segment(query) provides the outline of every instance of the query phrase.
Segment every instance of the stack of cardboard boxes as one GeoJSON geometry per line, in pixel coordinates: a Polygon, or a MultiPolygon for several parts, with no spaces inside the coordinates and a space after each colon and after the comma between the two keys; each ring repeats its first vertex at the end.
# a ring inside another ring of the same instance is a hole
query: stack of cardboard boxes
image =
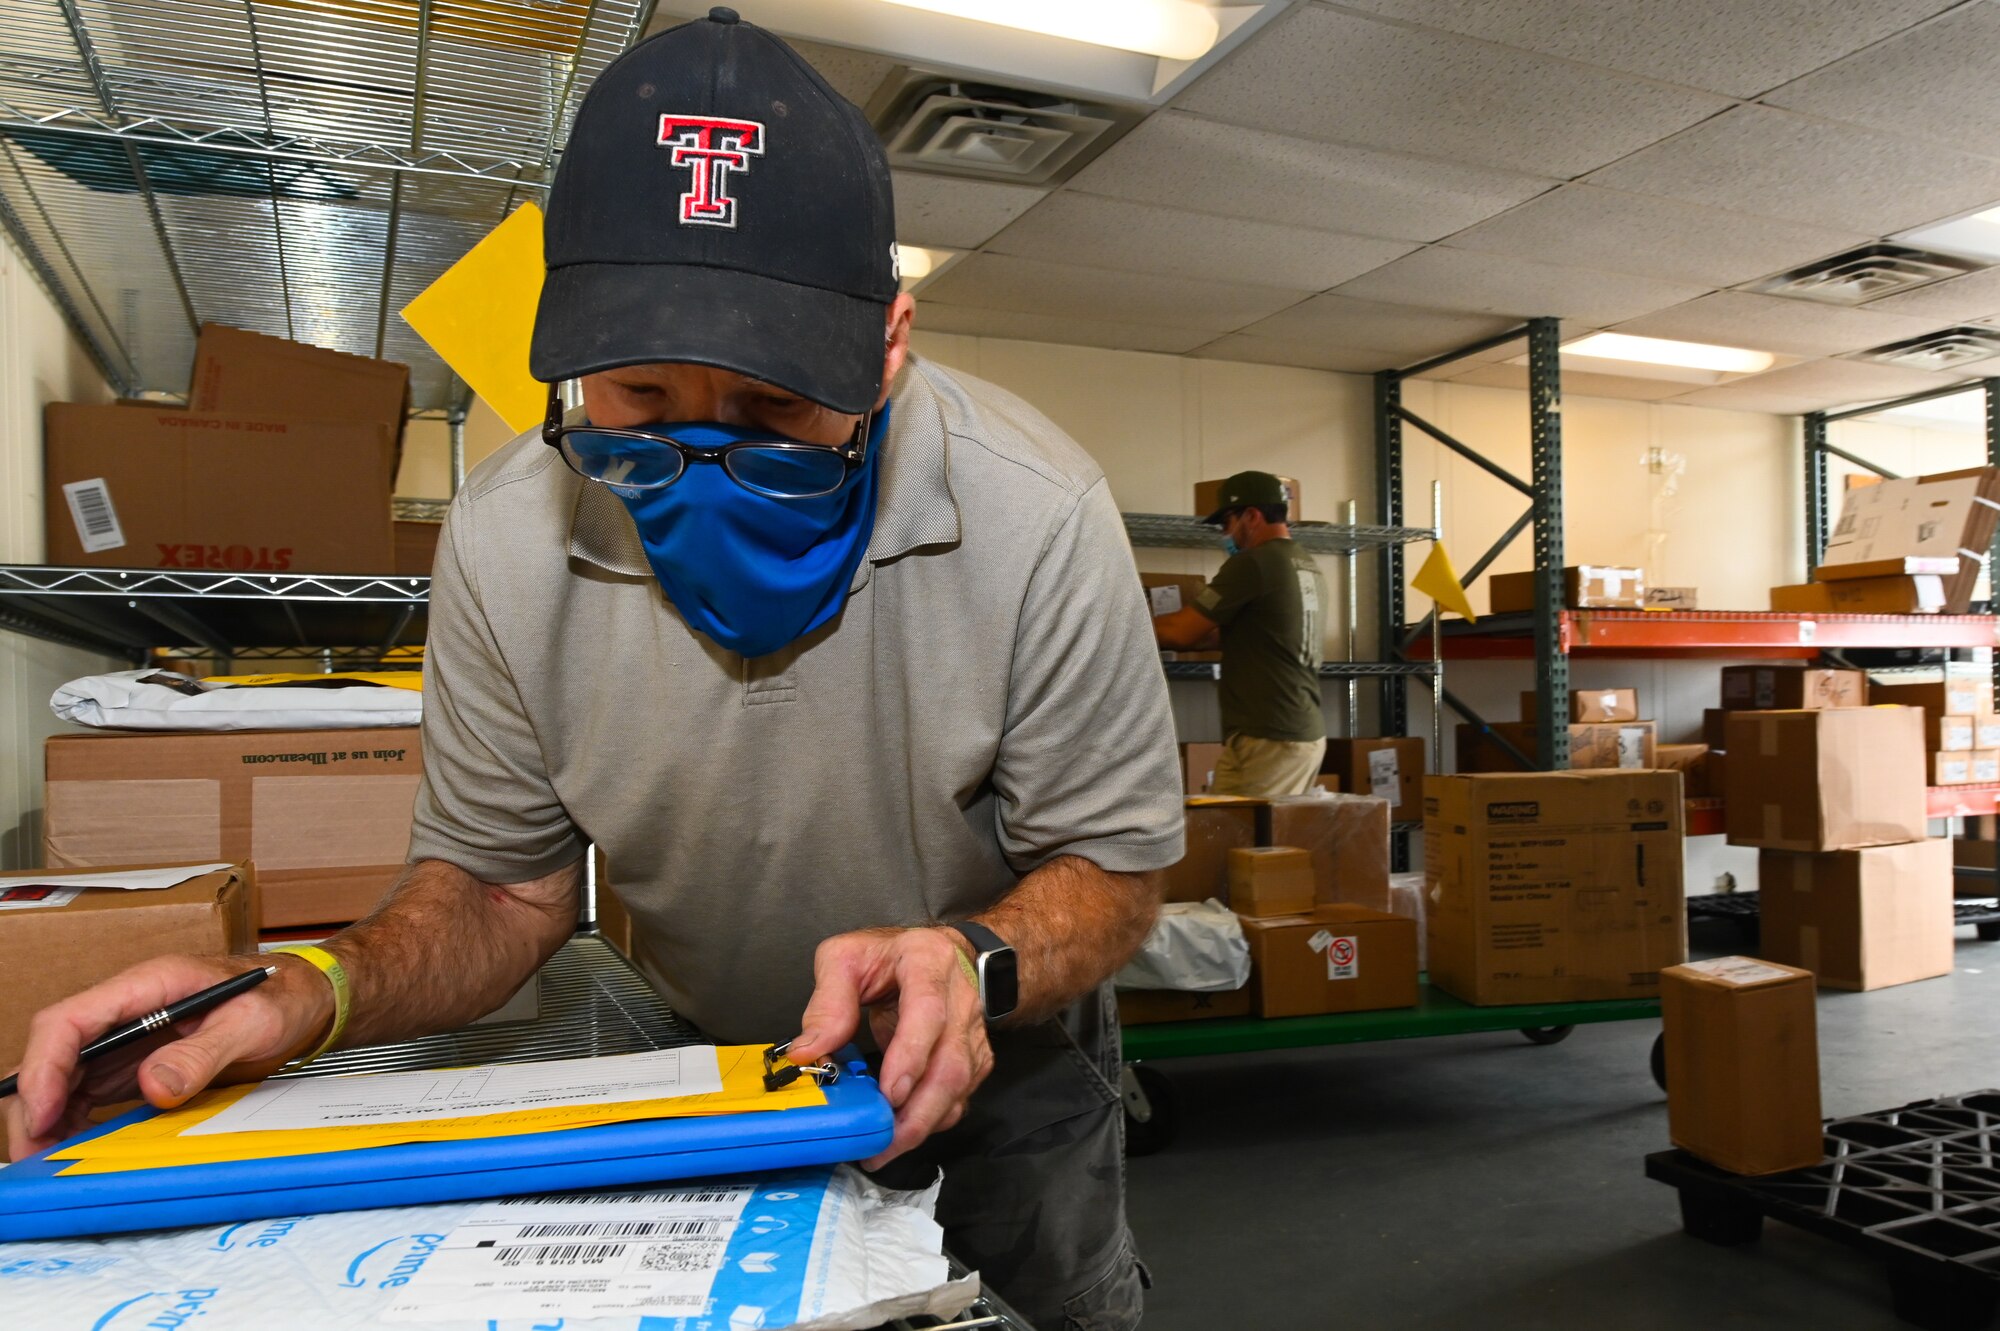
{"type": "Polygon", "coordinates": [[[1991,675],[1984,666],[1965,668],[1946,667],[1940,679],[1918,683],[1873,683],[1868,698],[1875,704],[1915,707],[1923,710],[1927,782],[1937,786],[2000,782],[2000,716],[1995,715],[1991,675]]]}
{"type": "Polygon", "coordinates": [[[1849,490],[1841,515],[1810,583],[1771,589],[1770,610],[1808,614],[1841,613],[1866,614],[1967,613],[2000,513],[2000,468],[1986,467],[1927,476],[1891,479],[1849,490]]]}
{"type": "MultiPolygon", "coordinates": [[[[1643,570],[1626,566],[1581,565],[1563,569],[1563,607],[1571,609],[1643,609],[1648,604],[1643,570]]],[[[1490,613],[1497,614],[1535,610],[1534,575],[1533,571],[1493,574],[1488,581],[1490,613]]]]}
{"type": "Polygon", "coordinates": [[[1868,702],[1866,674],[1860,671],[1806,666],[1799,662],[1773,665],[1748,665],[1725,667],[1721,673],[1719,706],[1703,711],[1703,753],[1697,761],[1699,779],[1690,782],[1690,790],[1727,801],[1728,719],[1737,712],[1776,710],[1814,710],[1863,707],[1868,702]]]}
{"type": "MultiPolygon", "coordinates": [[[[1649,769],[1659,765],[1655,722],[1640,719],[1637,691],[1629,688],[1572,689],[1569,699],[1570,768],[1574,770],[1617,769],[1649,769]]],[[[1497,723],[1486,729],[1465,723],[1458,726],[1458,771],[1463,772],[1517,772],[1533,770],[1515,752],[1532,759],[1536,748],[1537,693],[1522,692],[1520,721],[1497,723]]]]}

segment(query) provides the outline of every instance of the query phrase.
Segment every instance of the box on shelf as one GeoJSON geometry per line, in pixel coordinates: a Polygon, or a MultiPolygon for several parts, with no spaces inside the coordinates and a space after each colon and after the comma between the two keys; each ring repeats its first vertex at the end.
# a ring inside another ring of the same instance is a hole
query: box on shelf
{"type": "Polygon", "coordinates": [[[1197,992],[1158,990],[1118,990],[1116,996],[1121,1024],[1128,1026],[1227,1017],[1248,1017],[1252,1011],[1252,992],[1248,986],[1233,991],[1197,992]]]}
{"type": "Polygon", "coordinates": [[[1339,789],[1389,800],[1392,821],[1415,821],[1421,817],[1422,782],[1426,767],[1425,741],[1418,737],[1383,737],[1375,738],[1329,738],[1322,770],[1338,777],[1339,789]]]}
{"type": "Polygon", "coordinates": [[[1704,760],[1710,751],[1706,744],[1661,744],[1656,746],[1655,766],[1660,770],[1677,771],[1683,775],[1683,793],[1690,798],[1708,795],[1703,778],[1704,760]]]}
{"type": "Polygon", "coordinates": [[[374,729],[197,733],[141,732],[61,733],[46,740],[45,865],[72,868],[142,863],[253,862],[257,864],[263,928],[341,925],[364,916],[399,878],[408,852],[414,799],[424,765],[417,727],[374,729]]]}
{"type": "Polygon", "coordinates": [[[1701,760],[1699,771],[1700,775],[1701,796],[1720,799],[1726,796],[1726,752],[1710,749],[1701,760]]]}
{"type": "Polygon", "coordinates": [[[1936,838],[1861,850],[1819,854],[1796,854],[1766,851],[1759,856],[1761,952],[1766,958],[1813,972],[1823,988],[1869,990],[1950,974],[1954,962],[1953,851],[1949,840],[1936,838]]]}
{"type": "Polygon", "coordinates": [[[1265,846],[1231,849],[1227,856],[1228,904],[1238,916],[1271,917],[1305,913],[1314,909],[1316,891],[1312,857],[1303,849],[1281,846],[1265,846]]]}
{"type": "Polygon", "coordinates": [[[1724,710],[1784,710],[1865,706],[1868,701],[1868,681],[1865,672],[1854,670],[1762,665],[1725,666],[1721,672],[1720,700],[1724,710]]]}
{"type": "Polygon", "coordinates": [[[1150,573],[1142,572],[1139,577],[1148,599],[1149,614],[1155,617],[1174,613],[1192,606],[1195,599],[1207,586],[1207,579],[1199,575],[1150,573]]]}
{"type": "Polygon", "coordinates": [[[1979,718],[1961,715],[1935,715],[1927,711],[1925,733],[1927,749],[1934,753],[1966,752],[1974,749],[1980,728],[1979,718]]]}
{"type": "Polygon", "coordinates": [[[1833,851],[1919,840],[1926,835],[1927,806],[1922,712],[1912,707],[1866,707],[1834,709],[1731,713],[1724,822],[1730,843],[1778,850],[1833,851]]]}
{"type": "MultiPolygon", "coordinates": [[[[1643,570],[1631,567],[1580,565],[1563,569],[1564,606],[1571,609],[1604,608],[1642,609],[1645,603],[1645,583],[1643,570]]],[[[1490,613],[1496,614],[1534,610],[1534,572],[1528,571],[1492,575],[1488,578],[1490,613]]]]}
{"type": "MultiPolygon", "coordinates": [[[[2000,844],[1993,841],[1970,838],[1952,839],[1953,865],[1973,868],[2000,869],[2000,844]]],[[[1991,895],[1990,891],[1982,889],[1977,895],[1991,895]]]]}
{"type": "Polygon", "coordinates": [[[1932,614],[1942,612],[1948,600],[1943,578],[1933,575],[1879,577],[1772,587],[1769,594],[1769,609],[1774,612],[1801,614],[1932,614]]]}
{"type": "Polygon", "coordinates": [[[1208,794],[1217,762],[1226,746],[1216,743],[1196,742],[1179,745],[1185,793],[1189,795],[1208,794]]]}
{"type": "MultiPolygon", "coordinates": [[[[1572,687],[1569,696],[1570,720],[1575,723],[1602,723],[1636,721],[1639,717],[1637,691],[1631,688],[1585,689],[1572,687]]],[[[1520,692],[1520,721],[1535,722],[1539,713],[1538,693],[1530,690],[1520,692]]]]}
{"type": "Polygon", "coordinates": [[[1312,861],[1317,905],[1356,905],[1383,912],[1389,909],[1389,846],[1391,817],[1387,800],[1350,793],[1284,797],[1262,802],[1257,809],[1258,845],[1296,847],[1307,851],[1312,861]]]}
{"type": "MultiPolygon", "coordinates": [[[[1223,479],[1196,481],[1193,500],[1195,516],[1204,519],[1214,513],[1219,505],[1223,479]]],[[[1278,479],[1284,487],[1288,501],[1288,521],[1294,523],[1302,520],[1301,490],[1298,480],[1278,475],[1278,479]]]]}
{"type": "Polygon", "coordinates": [[[1662,972],[1661,994],[1670,1134],[1674,1145],[1722,1169],[1745,1175],[1769,1174],[1818,1164],[1823,1150],[1814,982],[1809,972],[1748,957],[1727,957],[1670,967],[1662,972]]]}
{"type": "Polygon", "coordinates": [[[1726,729],[1729,710],[1721,708],[1707,708],[1703,710],[1702,742],[1706,743],[1712,751],[1724,751],[1726,747],[1726,729]]]}
{"type": "Polygon", "coordinates": [[[1660,969],[1686,960],[1683,882],[1683,802],[1677,774],[1657,771],[1583,771],[1548,773],[1436,776],[1426,779],[1425,865],[1430,980],[1463,1001],[1481,1005],[1650,997],[1658,993],[1660,969]]]}
{"type": "Polygon", "coordinates": [[[1946,786],[1970,784],[1974,779],[1972,774],[1974,753],[1969,751],[1941,751],[1929,755],[1928,778],[1931,785],[1946,786]]]}
{"type": "Polygon", "coordinates": [[[431,576],[442,526],[442,522],[397,519],[393,523],[394,557],[394,573],[400,576],[426,577],[431,576]]]}
{"type": "Polygon", "coordinates": [[[2000,782],[2000,750],[1982,750],[1972,751],[1971,781],[1975,784],[2000,782]]]}
{"type": "MultiPolygon", "coordinates": [[[[1569,726],[1571,770],[1652,768],[1656,763],[1655,723],[1649,721],[1573,724],[1569,726]]],[[[1525,766],[1499,745],[1467,723],[1458,726],[1458,769],[1463,772],[1502,772],[1534,770],[1525,766]]],[[[1525,721],[1492,724],[1491,731],[1532,759],[1538,747],[1534,724],[1525,721]]]]}
{"type": "Polygon", "coordinates": [[[1645,609],[1657,609],[1693,611],[1698,609],[1698,588],[1690,586],[1648,586],[1644,599],[1645,609]]]}
{"type": "Polygon", "coordinates": [[[297,421],[338,421],[380,425],[389,432],[395,457],[399,458],[410,399],[409,370],[406,364],[335,351],[290,340],[211,323],[203,325],[198,333],[189,407],[198,412],[266,416],[297,421]]]}
{"type": "Polygon", "coordinates": [[[1818,581],[1834,581],[1848,565],[1872,570],[1884,566],[1881,561],[1926,558],[1955,562],[1955,569],[1943,578],[1946,613],[1966,613],[2000,514],[2000,468],[1985,467],[1919,477],[1886,479],[1882,483],[1849,491],[1814,577],[1818,581]]]}
{"type": "Polygon", "coordinates": [[[1815,579],[1822,582],[1842,582],[1912,576],[1928,576],[1945,577],[1956,573],[1958,557],[1954,554],[1949,556],[1894,556],[1876,560],[1826,564],[1815,570],[1815,579]]]}
{"type": "MultiPolygon", "coordinates": [[[[171,888],[138,890],[85,889],[71,897],[61,890],[37,897],[33,885],[60,883],[45,870],[0,873],[0,973],[7,976],[7,1001],[0,1008],[0,1072],[19,1064],[30,1018],[43,1007],[88,988],[139,962],[170,953],[217,956],[255,951],[259,929],[257,880],[251,865],[236,865],[190,879],[171,888]]],[[[218,862],[213,857],[101,865],[102,869],[156,868],[218,862]]]]}
{"type": "MultiPolygon", "coordinates": [[[[1869,702],[1874,705],[1891,705],[1924,709],[1927,715],[1934,717],[1947,715],[1982,717],[1993,713],[1993,690],[1990,675],[1952,674],[1938,681],[1903,684],[1875,682],[1869,688],[1869,702]]],[[[1979,746],[1975,735],[1975,747],[1979,746]]]]}
{"type": "Polygon", "coordinates": [[[45,512],[48,560],[55,565],[319,574],[387,574],[396,568],[390,500],[394,442],[381,425],[228,416],[140,407],[51,403],[45,410],[45,512]]]}
{"type": "Polygon", "coordinates": [[[1329,794],[1340,793],[1341,789],[1340,778],[1335,774],[1321,773],[1315,779],[1315,784],[1318,789],[1329,794]]]}
{"type": "Polygon", "coordinates": [[[1336,904],[1319,907],[1309,914],[1267,919],[1245,919],[1242,926],[1250,948],[1255,1012],[1265,1018],[1410,1007],[1418,1001],[1416,923],[1406,917],[1352,905],[1336,904]]]}
{"type": "Polygon", "coordinates": [[[1188,798],[1184,813],[1186,845],[1183,860],[1166,869],[1156,871],[1150,876],[1160,885],[1165,902],[1200,902],[1211,898],[1227,900],[1229,850],[1257,846],[1259,801],[1231,797],[1201,796],[1188,798]]]}

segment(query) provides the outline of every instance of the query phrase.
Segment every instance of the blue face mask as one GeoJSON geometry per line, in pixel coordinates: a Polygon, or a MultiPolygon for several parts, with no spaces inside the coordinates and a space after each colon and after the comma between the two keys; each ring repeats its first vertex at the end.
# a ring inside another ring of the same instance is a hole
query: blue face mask
{"type": "Polygon", "coordinates": [[[1241,548],[1233,537],[1225,536],[1223,544],[1227,555],[1232,557],[1242,552],[1241,548]]]}
{"type": "MultiPolygon", "coordinates": [[[[872,422],[866,459],[833,493],[808,499],[781,499],[758,494],[735,483],[720,465],[690,465],[675,483],[661,490],[614,490],[630,511],[650,564],[665,594],[689,624],[725,648],[748,658],[770,654],[822,625],[839,613],[871,536],[875,518],[880,456],[890,409],[885,405],[872,422]]],[[[673,435],[684,443],[707,447],[770,436],[761,432],[712,423],[674,425],[673,435]]]]}

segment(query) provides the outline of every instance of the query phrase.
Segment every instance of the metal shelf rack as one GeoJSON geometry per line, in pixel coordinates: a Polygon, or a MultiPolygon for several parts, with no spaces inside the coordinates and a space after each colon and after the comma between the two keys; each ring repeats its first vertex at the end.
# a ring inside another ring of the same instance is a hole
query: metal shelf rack
{"type": "MultiPolygon", "coordinates": [[[[1899,647],[1992,648],[2000,638],[2000,621],[1989,615],[1943,616],[1812,615],[1726,611],[1564,610],[1556,612],[1557,649],[1564,655],[1638,658],[1689,657],[1809,659],[1828,649],[1899,647]]],[[[1534,654],[1533,615],[1525,613],[1485,616],[1475,625],[1456,620],[1445,626],[1445,659],[1526,659],[1534,654]]]]}
{"type": "MultiPolygon", "coordinates": [[[[1383,549],[1436,538],[1433,529],[1396,526],[1373,526],[1303,521],[1292,524],[1292,538],[1312,553],[1348,555],[1362,550],[1383,549]]],[[[1143,513],[1121,514],[1131,544],[1151,548],[1224,549],[1223,537],[1219,529],[1191,516],[1143,513]]]]}

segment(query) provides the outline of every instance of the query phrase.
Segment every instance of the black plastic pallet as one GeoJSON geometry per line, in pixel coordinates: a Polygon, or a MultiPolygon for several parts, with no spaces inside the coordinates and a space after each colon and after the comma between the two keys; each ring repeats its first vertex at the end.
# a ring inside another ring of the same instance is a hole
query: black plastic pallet
{"type": "MultiPolygon", "coordinates": [[[[1760,922],[1760,895],[1756,890],[1690,897],[1687,901],[1688,920],[1718,919],[1729,920],[1753,931],[1760,922]]],[[[1954,902],[1955,925],[1977,927],[1979,938],[1989,941],[2000,940],[2000,900],[1967,899],[1954,902]]]]}
{"type": "Polygon", "coordinates": [[[1684,1229],[1689,1235],[1726,1247],[1758,1239],[1766,1216],[1833,1239],[1884,1260],[1897,1316],[1929,1331],[1981,1331],[2000,1309],[2000,1090],[1981,1090],[1827,1123],[1822,1164],[1762,1178],[1731,1174],[1675,1149],[1646,1157],[1646,1176],[1678,1188],[1684,1229]]]}

